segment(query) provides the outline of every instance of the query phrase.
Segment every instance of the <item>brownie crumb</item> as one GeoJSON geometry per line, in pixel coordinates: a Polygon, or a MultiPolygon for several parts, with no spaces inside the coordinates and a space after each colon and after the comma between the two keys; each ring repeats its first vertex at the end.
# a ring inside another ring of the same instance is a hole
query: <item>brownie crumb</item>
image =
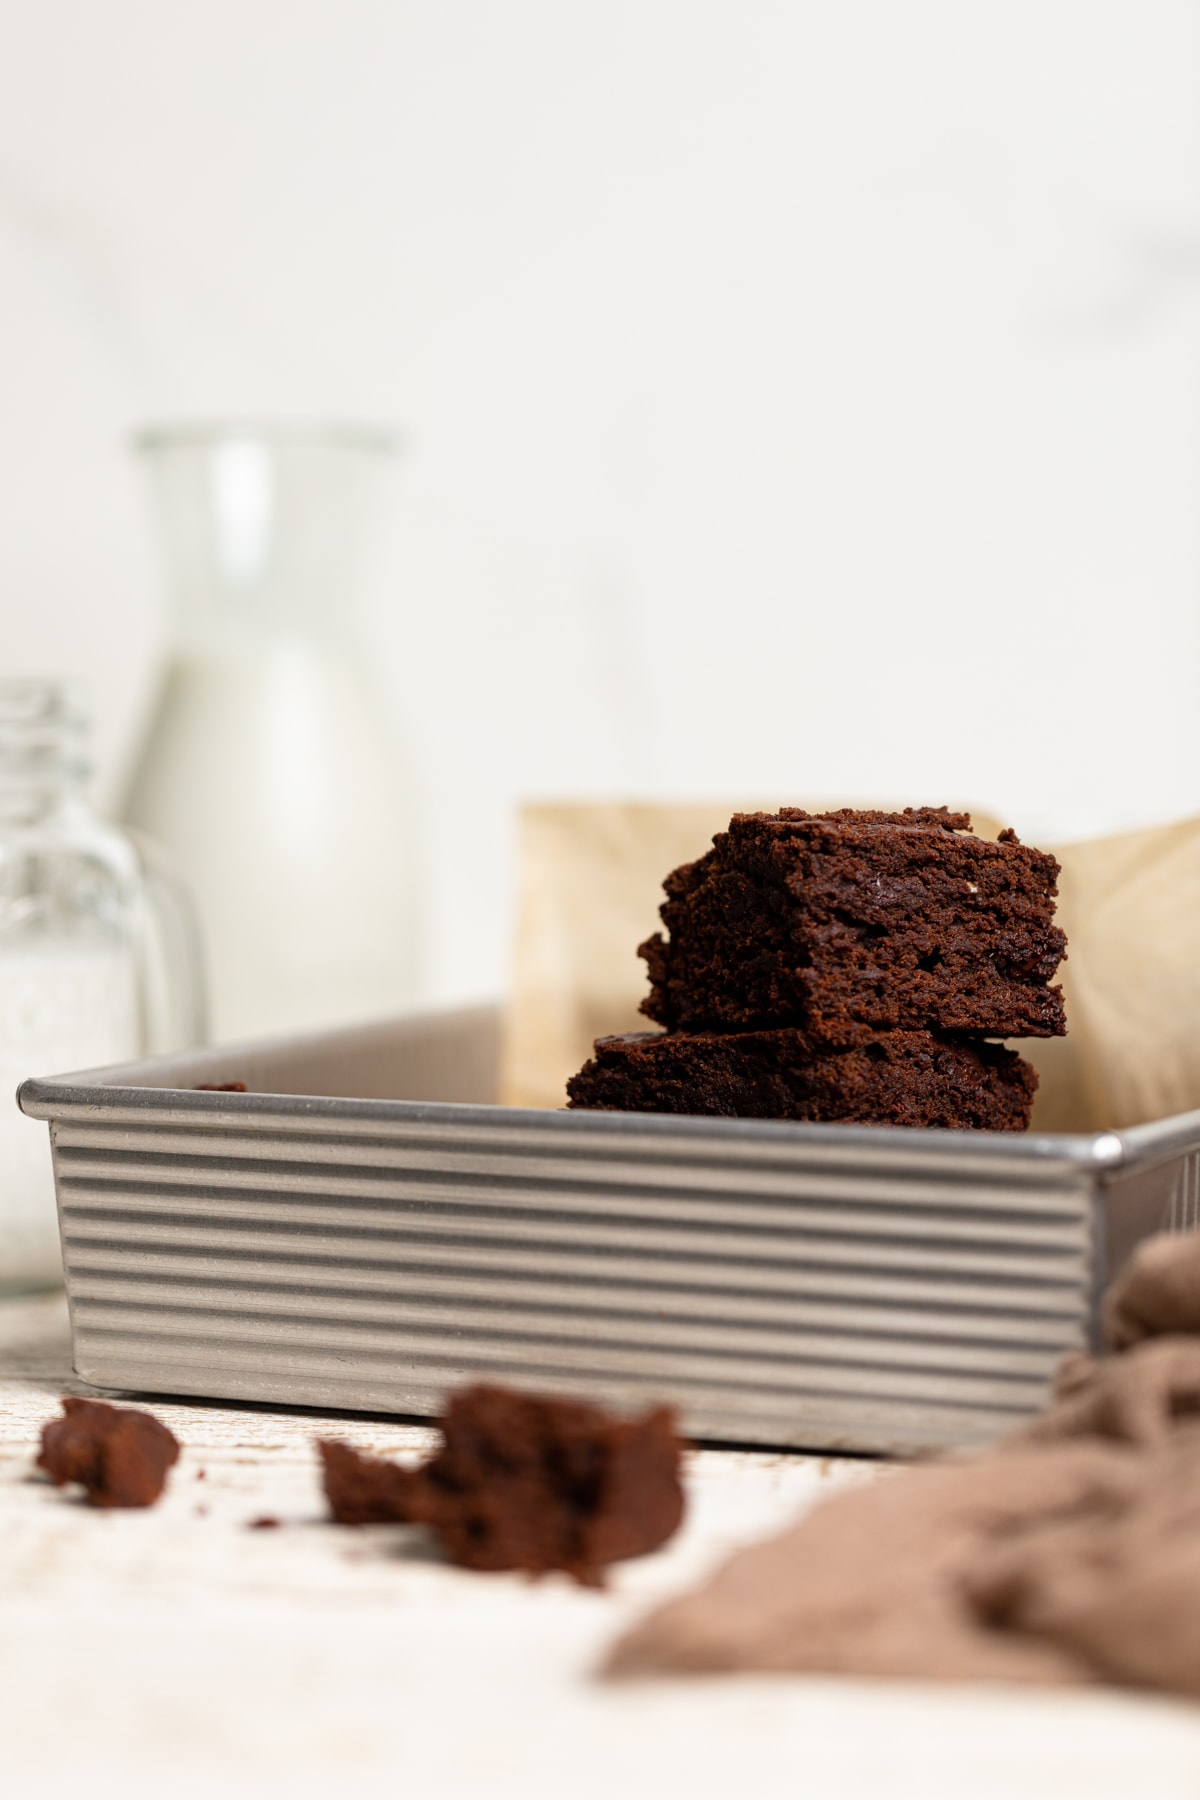
{"type": "Polygon", "coordinates": [[[341,1525],[356,1525],[412,1522],[414,1518],[414,1493],[420,1482],[416,1474],[386,1459],[364,1454],[341,1440],[319,1439],[317,1445],[322,1464],[324,1490],[333,1520],[341,1525]]]}
{"type": "Polygon", "coordinates": [[[324,1439],[320,1444],[331,1511],[340,1522],[409,1522],[429,1525],[450,1561],[477,1570],[565,1571],[584,1585],[600,1585],[607,1564],[652,1551],[670,1538],[680,1524],[685,1506],[680,1474],[682,1448],[671,1409],[657,1408],[634,1420],[614,1418],[588,1403],[535,1396],[481,1383],[451,1397],[442,1420],[443,1443],[426,1464],[413,1472],[324,1439]]]}
{"type": "Polygon", "coordinates": [[[221,1083],[206,1083],[196,1084],[193,1091],[202,1091],[244,1093],[248,1091],[245,1081],[236,1080],[231,1082],[221,1083]]]}
{"type": "Polygon", "coordinates": [[[75,1397],[62,1398],[64,1416],[44,1425],[37,1463],[58,1486],[73,1482],[81,1484],[91,1505],[104,1508],[146,1507],[156,1502],[165,1487],[167,1472],[180,1455],[180,1445],[172,1432],[161,1421],[148,1412],[75,1397]]]}
{"type": "Polygon", "coordinates": [[[671,1537],[681,1522],[685,1505],[680,1475],[682,1448],[671,1409],[657,1408],[634,1420],[616,1419],[588,1403],[530,1396],[495,1386],[477,1385],[451,1398],[442,1423],[444,1444],[426,1468],[434,1528],[449,1558],[475,1569],[564,1570],[586,1585],[596,1585],[606,1564],[649,1552],[671,1537]]]}
{"type": "Polygon", "coordinates": [[[268,1515],[263,1515],[248,1521],[248,1529],[255,1530],[270,1530],[280,1528],[281,1521],[276,1517],[268,1515]]]}

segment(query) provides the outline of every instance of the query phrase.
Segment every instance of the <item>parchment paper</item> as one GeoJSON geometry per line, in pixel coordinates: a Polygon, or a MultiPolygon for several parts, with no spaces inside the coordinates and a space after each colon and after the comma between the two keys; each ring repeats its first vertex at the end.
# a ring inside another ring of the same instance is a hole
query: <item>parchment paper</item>
{"type": "MultiPolygon", "coordinates": [[[[1032,1119],[1035,1130],[1088,1130],[1119,1127],[1200,1106],[1200,819],[1054,849],[1062,864],[1058,918],[1069,936],[1068,960],[1061,969],[1070,1029],[1066,1040],[1022,1040],[1015,1046],[1040,1070],[1041,1084],[1032,1119]]],[[[648,986],[636,946],[657,928],[662,879],[669,870],[702,854],[734,811],[773,810],[786,803],[825,811],[842,801],[723,800],[709,804],[594,803],[528,806],[521,818],[519,903],[514,972],[502,1063],[502,1098],[511,1105],[557,1108],[565,1104],[565,1082],[586,1060],[597,1035],[649,1028],[637,1007],[648,986]]],[[[995,837],[1000,824],[975,810],[978,835],[995,837]]]]}

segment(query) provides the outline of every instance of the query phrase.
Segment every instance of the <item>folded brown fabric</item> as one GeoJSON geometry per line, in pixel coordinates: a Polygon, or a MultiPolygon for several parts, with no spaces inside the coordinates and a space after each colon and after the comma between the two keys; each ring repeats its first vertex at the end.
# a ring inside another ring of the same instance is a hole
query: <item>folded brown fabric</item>
{"type": "Polygon", "coordinates": [[[1137,1446],[1156,1446],[1168,1438],[1179,1419],[1200,1413],[1200,1337],[1169,1336],[1143,1342],[1121,1356],[1096,1359],[1080,1355],[1064,1358],[1056,1383],[1054,1403],[1018,1435],[1015,1441],[1045,1443],[1075,1438],[1100,1438],[1137,1446]]]}
{"type": "Polygon", "coordinates": [[[1081,1443],[1046,1449],[1015,1450],[970,1462],[930,1465],[884,1477],[868,1486],[830,1499],[782,1535],[736,1554],[702,1589],[657,1610],[618,1643],[608,1665],[609,1673],[730,1670],[834,1672],[913,1677],[1075,1683],[1091,1678],[1087,1661],[1072,1650],[1001,1628],[971,1601],[965,1582],[983,1548],[1032,1521],[1121,1508],[1140,1480],[1135,1453],[1114,1445],[1081,1443]]]}
{"type": "Polygon", "coordinates": [[[1105,1322],[1109,1340],[1118,1351],[1144,1338],[1172,1333],[1200,1334],[1200,1232],[1164,1233],[1144,1240],[1108,1292],[1105,1301],[1105,1322]]]}
{"type": "Polygon", "coordinates": [[[1096,1673],[1116,1681],[1200,1697],[1200,1424],[1193,1421],[1148,1455],[1140,1456],[1137,1486],[1122,1504],[1084,1506],[1071,1516],[1034,1521],[1011,1542],[996,1541],[983,1549],[966,1575],[966,1592],[978,1615],[992,1625],[1080,1656],[1096,1673]]]}
{"type": "Polygon", "coordinates": [[[1052,1404],[1041,1418],[988,1455],[898,1471],[823,1503],[784,1534],[738,1553],[700,1589],[653,1612],[615,1646],[606,1668],[615,1675],[664,1671],[769,1670],[1051,1683],[1107,1680],[1200,1696],[1200,1234],[1149,1241],[1109,1297],[1114,1333],[1134,1347],[1113,1358],[1066,1358],[1052,1404]]]}

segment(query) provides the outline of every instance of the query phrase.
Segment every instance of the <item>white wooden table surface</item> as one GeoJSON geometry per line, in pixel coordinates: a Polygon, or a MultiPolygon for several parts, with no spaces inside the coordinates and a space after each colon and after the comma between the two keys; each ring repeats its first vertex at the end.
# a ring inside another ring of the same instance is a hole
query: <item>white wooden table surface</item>
{"type": "Polygon", "coordinates": [[[62,1298],[0,1301],[0,1794],[251,1795],[369,1792],[419,1800],[613,1796],[845,1796],[1047,1800],[1200,1797],[1200,1709],[1103,1691],[1070,1696],[800,1679],[732,1679],[611,1686],[591,1671],[623,1622],[693,1579],[730,1547],[784,1522],[835,1482],[874,1478],[870,1465],[706,1450],[690,1458],[690,1520],[663,1554],[621,1567],[603,1595],[560,1581],[472,1575],[439,1565],[413,1533],[384,1528],[344,1531],[325,1524],[311,1440],[323,1428],[380,1451],[424,1449],[431,1434],[396,1424],[213,1406],[154,1405],[186,1445],[163,1502],[148,1513],[95,1513],[31,1471],[40,1426],[73,1383],[62,1298]],[[279,1518],[279,1530],[247,1529],[262,1514],[279,1518]]]}

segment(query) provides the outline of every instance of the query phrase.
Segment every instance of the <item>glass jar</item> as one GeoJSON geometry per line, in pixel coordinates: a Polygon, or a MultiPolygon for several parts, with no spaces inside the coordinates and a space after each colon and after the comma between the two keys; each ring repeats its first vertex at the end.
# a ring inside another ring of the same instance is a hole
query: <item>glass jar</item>
{"type": "Polygon", "coordinates": [[[415,995],[412,811],[391,726],[357,642],[355,612],[370,524],[395,448],[387,434],[364,429],[220,424],[151,429],[139,439],[171,606],[171,642],[159,697],[121,814],[167,848],[197,902],[209,969],[213,1035],[219,1040],[329,1025],[407,1007],[415,995]]]}
{"type": "Polygon", "coordinates": [[[52,1285],[61,1280],[56,1208],[46,1127],[20,1115],[14,1091],[24,1078],[89,1068],[200,1042],[204,1034],[203,982],[198,938],[187,902],[156,851],[101,820],[87,802],[83,719],[68,690],[53,681],[0,679],[0,1291],[52,1285]]]}

